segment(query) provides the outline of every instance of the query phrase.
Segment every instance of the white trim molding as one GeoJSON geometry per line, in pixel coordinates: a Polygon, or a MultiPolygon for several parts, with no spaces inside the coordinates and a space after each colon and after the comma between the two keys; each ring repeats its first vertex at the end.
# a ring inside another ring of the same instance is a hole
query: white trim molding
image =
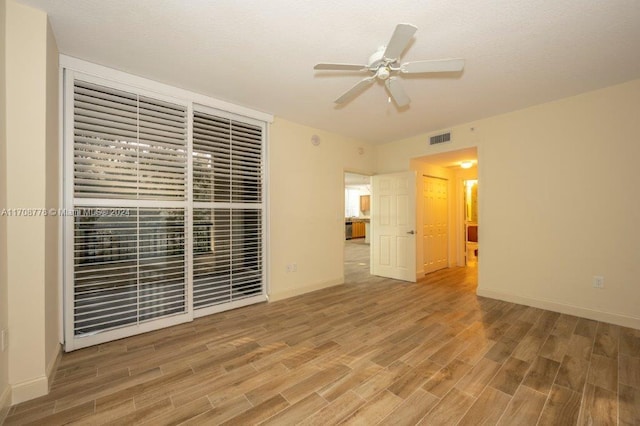
{"type": "Polygon", "coordinates": [[[57,352],[55,357],[51,360],[47,366],[46,372],[48,384],[49,389],[53,381],[59,364],[61,360],[62,354],[62,345],[58,343],[57,348],[57,352]]]}
{"type": "Polygon", "coordinates": [[[43,375],[23,382],[12,385],[11,394],[11,401],[13,405],[43,396],[48,394],[49,385],[47,376],[43,375]]]}
{"type": "Polygon", "coordinates": [[[476,294],[479,296],[486,297],[548,310],[617,325],[636,329],[640,329],[640,318],[610,312],[600,311],[573,305],[563,303],[547,299],[541,299],[517,295],[497,290],[478,288],[476,294]]]}
{"type": "Polygon", "coordinates": [[[123,83],[136,88],[185,100],[193,103],[206,105],[214,108],[261,121],[272,123],[274,119],[273,115],[213,98],[208,96],[182,89],[141,77],[69,56],[61,54],[59,58],[59,66],[66,69],[83,72],[112,82],[123,83]]]}
{"type": "Polygon", "coordinates": [[[61,345],[58,345],[56,354],[46,367],[45,375],[19,383],[7,386],[7,388],[0,397],[0,425],[3,420],[2,414],[6,414],[4,411],[5,398],[10,401],[10,405],[14,405],[26,401],[49,394],[50,386],[53,382],[54,377],[62,355],[62,350],[61,345]]]}
{"type": "Polygon", "coordinates": [[[11,405],[11,386],[7,385],[0,394],[0,424],[3,424],[8,412],[11,405]]]}

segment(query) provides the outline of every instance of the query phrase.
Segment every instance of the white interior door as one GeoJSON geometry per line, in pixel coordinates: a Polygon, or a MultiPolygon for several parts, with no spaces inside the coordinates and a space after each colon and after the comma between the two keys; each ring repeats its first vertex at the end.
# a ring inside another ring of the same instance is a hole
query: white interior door
{"type": "Polygon", "coordinates": [[[441,269],[448,267],[448,214],[447,210],[448,200],[448,181],[444,179],[432,177],[424,176],[424,187],[423,198],[424,202],[423,217],[423,235],[424,269],[425,273],[429,273],[441,269]]]}
{"type": "Polygon", "coordinates": [[[416,242],[415,238],[416,186],[416,177],[414,171],[401,173],[372,176],[371,233],[372,231],[371,246],[372,257],[371,264],[371,274],[412,282],[416,282],[416,242]]]}

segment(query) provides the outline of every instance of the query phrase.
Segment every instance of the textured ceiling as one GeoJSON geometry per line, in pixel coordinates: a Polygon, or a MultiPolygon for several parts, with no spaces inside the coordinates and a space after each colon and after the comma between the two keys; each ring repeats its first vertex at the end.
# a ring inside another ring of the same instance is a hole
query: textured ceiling
{"type": "Polygon", "coordinates": [[[387,142],[627,81],[640,77],[640,0],[433,0],[429,1],[401,0],[319,0],[307,3],[297,0],[275,0],[268,2],[253,0],[164,0],[20,0],[47,12],[61,53],[73,56],[272,114],[296,122],[372,142],[387,142]],[[397,23],[412,23],[419,28],[402,61],[462,57],[467,61],[463,74],[453,76],[403,78],[402,84],[412,100],[410,107],[401,111],[388,102],[384,88],[379,82],[353,101],[338,108],[332,101],[363,77],[356,73],[312,71],[316,62],[366,63],[369,56],[389,39],[397,23]]]}

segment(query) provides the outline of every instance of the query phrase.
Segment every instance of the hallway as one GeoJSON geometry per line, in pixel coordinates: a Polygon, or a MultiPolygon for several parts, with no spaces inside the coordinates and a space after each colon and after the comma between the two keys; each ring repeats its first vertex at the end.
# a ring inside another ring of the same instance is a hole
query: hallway
{"type": "Polygon", "coordinates": [[[357,239],[345,240],[344,263],[344,274],[345,284],[360,283],[368,281],[377,282],[384,280],[385,278],[370,275],[370,244],[365,243],[364,238],[357,239]]]}

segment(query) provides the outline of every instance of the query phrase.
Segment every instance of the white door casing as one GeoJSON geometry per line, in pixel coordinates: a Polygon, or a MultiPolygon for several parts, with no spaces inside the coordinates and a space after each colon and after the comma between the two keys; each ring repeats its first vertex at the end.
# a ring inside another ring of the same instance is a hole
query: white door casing
{"type": "Polygon", "coordinates": [[[444,179],[427,176],[423,176],[424,187],[423,198],[424,202],[423,215],[423,239],[424,261],[424,274],[448,267],[448,214],[447,210],[448,200],[448,181],[444,179]]]}
{"type": "Polygon", "coordinates": [[[371,237],[371,274],[411,282],[416,282],[416,176],[414,171],[372,176],[371,237]]]}

